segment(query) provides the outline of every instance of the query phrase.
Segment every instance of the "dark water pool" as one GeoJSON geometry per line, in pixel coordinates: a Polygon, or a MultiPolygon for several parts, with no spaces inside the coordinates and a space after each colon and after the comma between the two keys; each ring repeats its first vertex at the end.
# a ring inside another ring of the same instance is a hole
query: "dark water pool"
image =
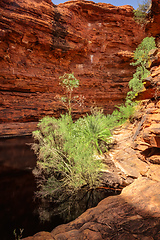
{"type": "MultiPolygon", "coordinates": [[[[18,233],[20,229],[24,229],[23,232],[23,238],[29,236],[33,235],[40,231],[51,231],[55,227],[65,222],[57,216],[53,217],[50,222],[42,223],[39,218],[38,213],[38,208],[40,204],[38,200],[34,201],[34,193],[37,188],[35,180],[32,171],[36,164],[36,158],[29,144],[33,141],[31,137],[16,137],[14,138],[0,138],[0,240],[15,240],[15,237],[13,233],[14,229],[18,233]]],[[[95,193],[84,199],[79,207],[82,213],[89,207],[95,206],[99,201],[108,196],[119,194],[114,191],[106,191],[99,189],[95,193]]],[[[72,217],[74,217],[74,213],[72,217]]]]}
{"type": "Polygon", "coordinates": [[[40,222],[38,215],[36,210],[39,204],[38,202],[34,201],[34,192],[36,189],[36,185],[34,177],[32,171],[36,163],[36,159],[34,153],[30,150],[30,146],[26,145],[32,141],[31,137],[18,137],[14,138],[0,139],[0,240],[15,240],[13,232],[16,228],[17,233],[20,229],[24,229],[23,234],[23,238],[34,234],[39,231],[45,230],[46,231],[50,231],[56,226],[63,222],[56,216],[51,223],[44,223],[40,222]]]}

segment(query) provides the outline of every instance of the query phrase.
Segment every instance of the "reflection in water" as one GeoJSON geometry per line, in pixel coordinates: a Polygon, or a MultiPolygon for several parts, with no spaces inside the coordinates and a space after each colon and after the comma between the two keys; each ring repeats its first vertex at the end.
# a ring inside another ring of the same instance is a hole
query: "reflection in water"
{"type": "Polygon", "coordinates": [[[86,211],[89,208],[95,207],[101,200],[109,196],[117,195],[120,194],[120,191],[113,190],[109,190],[102,187],[97,188],[93,189],[88,189],[87,187],[83,187],[79,191],[75,192],[74,191],[72,195],[66,195],[65,189],[64,192],[64,196],[60,195],[57,199],[53,196],[45,197],[41,198],[41,202],[39,203],[39,207],[38,211],[41,219],[49,221],[51,219],[56,215],[61,217],[63,219],[64,223],[66,223],[76,218],[86,211]]]}
{"type": "MultiPolygon", "coordinates": [[[[36,158],[29,145],[32,141],[32,137],[18,137],[12,138],[0,139],[0,240],[16,240],[12,231],[16,230],[17,234],[20,229],[24,229],[23,233],[23,237],[31,236],[40,231],[51,231],[55,227],[64,222],[59,217],[55,216],[55,211],[60,207],[56,208],[53,202],[44,202],[44,205],[37,200],[34,200],[34,193],[37,189],[35,180],[32,171],[36,164],[36,158]],[[49,215],[52,214],[51,208],[54,212],[53,216],[49,222],[41,222],[39,218],[38,209],[41,209],[41,206],[45,212],[46,210],[46,206],[49,210],[49,215]]],[[[113,191],[109,192],[103,191],[99,189],[92,191],[82,189],[80,194],[76,196],[72,196],[71,200],[72,204],[69,203],[71,216],[68,215],[68,212],[64,211],[64,212],[60,209],[64,214],[62,214],[66,221],[67,220],[73,219],[78,215],[85,211],[89,207],[95,206],[101,199],[110,195],[114,195],[118,193],[113,191]]],[[[63,207],[67,208],[66,207],[67,202],[65,202],[63,207]]]]}
{"type": "Polygon", "coordinates": [[[30,149],[30,146],[25,144],[31,142],[31,137],[18,137],[16,138],[0,139],[0,224],[1,240],[10,240],[15,239],[13,233],[14,229],[24,229],[23,233],[23,237],[28,237],[26,236],[32,235],[39,231],[45,230],[46,231],[50,231],[56,226],[61,223],[59,219],[56,216],[51,223],[41,223],[36,210],[38,206],[38,202],[34,201],[34,191],[36,191],[36,185],[34,177],[32,174],[32,168],[34,168],[36,161],[36,159],[33,153],[30,149]]]}
{"type": "Polygon", "coordinates": [[[32,142],[32,138],[28,136],[25,137],[21,137],[5,138],[0,138],[0,166],[6,168],[23,170],[30,169],[34,168],[36,164],[36,158],[33,152],[33,151],[30,150],[30,143],[32,142]]]}

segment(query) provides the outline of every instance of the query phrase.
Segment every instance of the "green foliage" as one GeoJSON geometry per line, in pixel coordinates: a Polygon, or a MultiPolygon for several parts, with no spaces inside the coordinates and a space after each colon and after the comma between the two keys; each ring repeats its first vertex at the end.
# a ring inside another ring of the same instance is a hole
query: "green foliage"
{"type": "MultiPolygon", "coordinates": [[[[58,120],[53,117],[46,117],[41,120],[38,125],[38,130],[33,132],[33,135],[35,142],[32,146],[38,158],[37,167],[34,171],[34,173],[37,178],[39,189],[37,196],[43,199],[42,203],[46,204],[46,202],[54,203],[57,207],[53,207],[60,213],[68,211],[72,208],[76,213],[79,200],[77,193],[87,193],[97,188],[100,184],[100,174],[103,167],[100,154],[101,154],[108,150],[112,139],[111,134],[112,130],[117,126],[122,124],[134,114],[134,106],[137,104],[132,101],[136,94],[141,91],[143,87],[142,80],[148,76],[149,72],[146,68],[146,64],[148,64],[149,59],[148,55],[150,50],[156,47],[154,37],[146,37],[135,51],[134,56],[135,62],[131,64],[138,67],[129,84],[129,88],[131,89],[126,98],[126,102],[116,107],[112,114],[104,115],[102,111],[97,108],[92,109],[91,114],[77,120],[78,121],[73,122],[71,117],[72,105],[73,100],[72,95],[73,89],[79,87],[79,80],[75,79],[74,74],[64,74],[60,79],[60,83],[66,92],[66,96],[64,96],[63,101],[66,105],[68,110],[68,115],[63,115],[58,120]]],[[[41,208],[40,213],[41,217],[47,217],[49,213],[44,213],[41,208]]]]}
{"type": "Polygon", "coordinates": [[[116,107],[118,108],[112,112],[114,113],[111,114],[112,121],[113,123],[113,127],[111,128],[115,128],[114,127],[125,123],[127,119],[128,119],[133,116],[134,112],[134,109],[135,103],[131,102],[133,101],[127,102],[126,100],[125,104],[121,104],[121,105],[116,107]]]}
{"type": "Polygon", "coordinates": [[[49,174],[53,171],[55,177],[60,174],[60,185],[64,184],[74,188],[80,188],[86,184],[92,188],[95,182],[96,182],[97,174],[92,174],[88,172],[92,171],[99,172],[101,164],[99,165],[99,161],[94,160],[94,154],[102,151],[101,150],[99,145],[99,141],[108,142],[111,135],[109,130],[106,126],[106,117],[103,115],[92,116],[88,116],[84,118],[81,118],[74,123],[73,124],[72,120],[69,115],[63,115],[58,120],[53,117],[46,117],[42,119],[38,125],[38,130],[33,132],[33,136],[36,142],[38,139],[38,143],[35,142],[32,147],[37,155],[38,157],[38,166],[39,170],[45,171],[49,174]],[[80,180],[75,182],[73,179],[75,178],[80,180]],[[88,177],[93,179],[91,181],[88,180],[88,177]],[[99,167],[95,169],[95,165],[99,166],[99,167]]]}
{"type": "Polygon", "coordinates": [[[63,96],[62,95],[61,100],[66,108],[67,108],[68,112],[68,113],[71,117],[72,107],[72,103],[78,99],[78,96],[76,96],[72,97],[72,93],[74,89],[75,88],[79,87],[79,80],[75,78],[74,73],[69,74],[65,73],[64,75],[59,77],[60,83],[60,85],[64,88],[65,92],[65,96],[63,96]]]}
{"type": "Polygon", "coordinates": [[[144,67],[146,66],[147,62],[149,59],[149,54],[150,50],[154,49],[156,48],[155,39],[154,37],[148,37],[144,38],[139,46],[137,47],[135,52],[134,53],[134,58],[135,62],[131,64],[135,66],[140,65],[144,67]]]}
{"type": "Polygon", "coordinates": [[[151,0],[143,0],[142,3],[137,4],[139,5],[139,6],[137,10],[133,10],[134,14],[134,17],[135,21],[142,25],[144,25],[147,21],[147,15],[150,10],[151,4],[151,0]]]}
{"type": "Polygon", "coordinates": [[[81,118],[75,123],[76,127],[76,128],[80,129],[76,132],[78,133],[78,138],[81,138],[87,147],[91,147],[95,153],[100,152],[98,153],[102,153],[102,149],[100,149],[100,143],[109,143],[111,134],[110,130],[107,126],[107,120],[106,116],[101,113],[98,113],[94,115],[87,115],[86,117],[82,118],[81,118]]]}
{"type": "Polygon", "coordinates": [[[79,80],[74,77],[74,73],[69,74],[65,73],[64,75],[59,77],[60,81],[60,85],[63,87],[69,92],[73,91],[73,89],[78,87],[79,85],[79,80]]]}
{"type": "Polygon", "coordinates": [[[53,202],[63,203],[65,198],[69,198],[85,186],[88,189],[96,188],[99,184],[98,178],[103,165],[101,161],[97,156],[98,152],[102,152],[101,145],[106,144],[109,140],[110,133],[108,129],[106,131],[105,116],[89,116],[80,119],[74,123],[73,123],[70,115],[63,115],[58,120],[53,117],[46,117],[41,120],[38,125],[38,130],[33,132],[33,135],[35,142],[32,146],[38,158],[37,167],[34,172],[38,180],[40,189],[37,193],[40,198],[52,198],[53,202]],[[100,140],[102,143],[99,145],[100,140]]]}
{"type": "Polygon", "coordinates": [[[134,20],[138,23],[142,25],[146,23],[146,13],[142,12],[141,10],[137,9],[138,10],[133,10],[134,14],[134,20]]]}
{"type": "Polygon", "coordinates": [[[19,232],[18,234],[16,229],[14,229],[13,234],[15,238],[15,240],[19,240],[22,239],[22,236],[24,229],[21,229],[20,227],[19,232]]]}
{"type": "Polygon", "coordinates": [[[148,37],[144,38],[140,45],[139,45],[134,53],[134,58],[135,62],[130,64],[137,67],[136,71],[133,75],[133,78],[131,79],[129,83],[129,88],[132,90],[128,92],[126,100],[128,102],[132,100],[143,88],[144,86],[142,81],[147,77],[150,73],[146,68],[150,60],[149,55],[150,50],[156,48],[155,40],[154,37],[148,37]]]}

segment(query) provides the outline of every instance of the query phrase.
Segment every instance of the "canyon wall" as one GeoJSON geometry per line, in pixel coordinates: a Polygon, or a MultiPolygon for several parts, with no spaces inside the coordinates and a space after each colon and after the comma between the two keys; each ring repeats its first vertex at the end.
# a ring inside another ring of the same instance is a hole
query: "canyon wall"
{"type": "Polygon", "coordinates": [[[128,83],[135,69],[130,65],[133,55],[133,51],[145,36],[144,29],[133,20],[133,7],[126,5],[127,6],[116,7],[110,4],[96,3],[89,1],[70,1],[63,4],[55,5],[49,0],[1,0],[0,3],[0,136],[22,135],[29,134],[36,128],[36,122],[44,116],[47,115],[58,117],[67,111],[59,100],[59,96],[63,95],[63,91],[59,85],[59,76],[62,76],[65,72],[69,73],[74,72],[76,77],[80,80],[80,86],[74,93],[85,97],[85,108],[74,108],[73,117],[76,118],[85,113],[90,111],[90,107],[95,105],[103,108],[105,113],[111,113],[115,105],[121,103],[124,99],[128,90],[128,83]]]}
{"type": "Polygon", "coordinates": [[[160,16],[159,12],[160,8],[160,2],[157,0],[152,0],[152,5],[150,15],[150,20],[147,25],[146,28],[146,32],[151,35],[155,37],[158,37],[160,34],[160,16]]]}
{"type": "Polygon", "coordinates": [[[160,27],[160,15],[157,14],[160,12],[160,5],[157,0],[153,0],[151,16],[151,22],[147,24],[146,30],[148,35],[153,35],[156,39],[158,49],[153,57],[149,76],[143,80],[144,86],[143,92],[139,93],[138,98],[143,100],[139,105],[135,113],[133,122],[127,124],[114,132],[113,138],[117,141],[115,146],[106,154],[110,163],[108,170],[109,173],[111,164],[113,161],[119,170],[119,174],[125,181],[128,177],[132,179],[132,183],[128,186],[124,188],[119,196],[112,196],[104,199],[94,208],[89,209],[77,219],[67,224],[60,225],[51,232],[40,232],[31,237],[25,238],[26,240],[53,239],[55,240],[66,239],[110,239],[117,240],[126,239],[141,240],[160,239],[160,200],[159,196],[160,179],[159,175],[160,169],[160,47],[159,43],[160,27]]]}
{"type": "Polygon", "coordinates": [[[159,192],[160,184],[160,103],[160,66],[156,66],[160,50],[159,48],[157,54],[152,62],[151,75],[144,80],[144,89],[139,96],[144,99],[138,105],[131,123],[129,121],[124,125],[114,131],[112,138],[114,142],[114,146],[103,156],[103,163],[107,164],[107,171],[103,175],[103,179],[106,185],[116,189],[117,184],[123,188],[122,192],[117,196],[111,196],[104,199],[95,207],[89,209],[73,221],[59,226],[55,228],[50,232],[41,231],[33,236],[24,238],[24,240],[41,240],[45,239],[52,240],[68,240],[73,239],[80,240],[84,239],[91,240],[95,239],[98,240],[126,240],[130,239],[135,240],[149,240],[153,239],[160,240],[160,196],[159,192]]]}

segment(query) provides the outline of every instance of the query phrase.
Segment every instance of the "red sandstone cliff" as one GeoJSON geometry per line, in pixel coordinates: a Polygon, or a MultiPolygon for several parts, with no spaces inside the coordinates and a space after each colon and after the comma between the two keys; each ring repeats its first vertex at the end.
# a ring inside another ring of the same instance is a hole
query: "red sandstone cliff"
{"type": "Polygon", "coordinates": [[[146,31],[151,35],[155,37],[157,36],[158,37],[160,33],[160,13],[159,15],[160,4],[159,0],[152,0],[152,5],[150,17],[151,18],[149,23],[148,23],[146,27],[146,31]]]}
{"type": "MultiPolygon", "coordinates": [[[[141,102],[135,116],[135,123],[129,123],[115,131],[113,137],[115,140],[115,146],[106,155],[105,161],[108,165],[107,171],[109,183],[112,171],[112,167],[114,164],[114,175],[118,175],[122,185],[123,183],[127,185],[118,196],[111,196],[104,199],[94,208],[89,209],[72,222],[58,226],[51,233],[47,232],[40,232],[31,237],[23,238],[26,240],[71,240],[86,240],[100,240],[105,239],[112,240],[149,240],[153,239],[158,240],[160,239],[160,195],[159,191],[160,185],[160,109],[160,93],[158,90],[153,99],[149,99],[147,94],[147,99],[141,102]]],[[[159,66],[154,66],[152,69],[152,79],[151,84],[158,89],[160,80],[156,81],[160,76],[159,66]]]]}
{"type": "Polygon", "coordinates": [[[134,69],[129,63],[132,57],[132,52],[145,36],[144,30],[133,21],[133,8],[129,6],[115,7],[109,4],[96,3],[88,1],[70,1],[56,6],[49,0],[1,0],[0,3],[0,136],[29,134],[36,126],[36,122],[45,115],[52,115],[57,117],[60,113],[64,113],[65,109],[55,97],[60,94],[63,94],[58,82],[58,78],[66,72],[74,72],[76,77],[80,80],[80,86],[76,93],[81,94],[85,96],[85,109],[74,109],[74,117],[77,117],[84,112],[88,112],[93,104],[103,107],[105,112],[111,112],[115,104],[122,102],[125,97],[127,90],[127,85],[132,76],[134,69]]]}
{"type": "MultiPolygon", "coordinates": [[[[115,147],[113,148],[106,154],[108,166],[107,172],[111,174],[111,165],[115,164],[114,174],[117,173],[122,182],[126,182],[127,185],[122,191],[120,195],[116,196],[111,196],[104,199],[94,208],[89,209],[75,220],[69,223],[61,225],[55,228],[51,233],[47,232],[40,232],[31,237],[23,238],[26,240],[63,240],[85,240],[83,239],[91,240],[93,239],[98,240],[106,239],[121,240],[149,240],[153,239],[158,240],[160,239],[160,195],[159,191],[160,185],[160,109],[160,93],[159,89],[160,77],[160,66],[153,66],[157,62],[153,60],[151,72],[151,79],[150,84],[151,98],[143,92],[146,99],[142,101],[135,115],[135,122],[131,124],[129,123],[115,131],[113,137],[116,142],[115,147]],[[154,96],[152,90],[156,88],[159,91],[154,91],[154,96]],[[127,179],[131,181],[127,183],[127,179]]],[[[147,87],[150,85],[147,82],[147,87]]]]}
{"type": "MultiPolygon", "coordinates": [[[[68,239],[96,239],[103,240],[101,239],[126,240],[130,239],[137,240],[143,240],[160,239],[160,196],[159,192],[160,182],[160,178],[159,174],[160,170],[160,56],[160,45],[158,51],[152,63],[151,74],[145,81],[145,90],[138,95],[143,100],[140,105],[136,115],[134,124],[129,124],[116,131],[113,136],[117,142],[115,147],[108,154],[108,160],[116,166],[119,170],[119,175],[125,182],[127,178],[132,178],[132,183],[128,186],[124,188],[119,196],[109,197],[101,201],[97,207],[89,209],[77,219],[69,223],[56,227],[51,233],[45,232],[36,233],[33,237],[24,238],[27,240],[49,239],[53,240],[68,239]]],[[[154,25],[147,26],[148,34],[150,29],[152,34],[156,37],[157,42],[159,42],[158,37],[160,33],[160,28],[158,31],[158,15],[154,16],[154,10],[157,14],[160,6],[157,0],[153,0],[153,9],[152,16],[154,20],[154,25]],[[154,9],[156,5],[158,9],[154,9]]],[[[110,166],[108,170],[110,172],[110,166]]]]}

